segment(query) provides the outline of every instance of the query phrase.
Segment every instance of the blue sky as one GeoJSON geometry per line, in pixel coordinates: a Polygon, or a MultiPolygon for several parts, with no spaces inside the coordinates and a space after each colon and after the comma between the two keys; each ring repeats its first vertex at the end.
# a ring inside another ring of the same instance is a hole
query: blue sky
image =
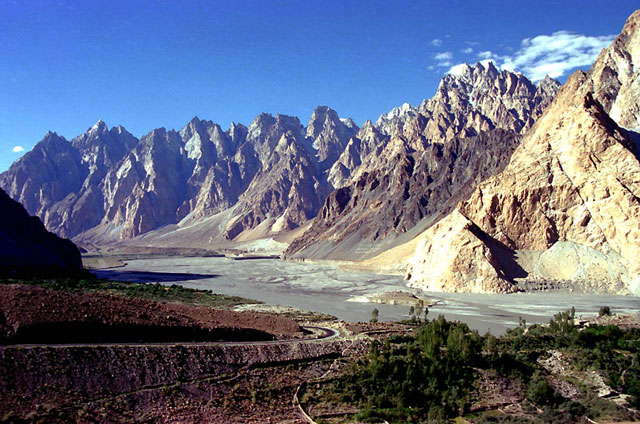
{"type": "Polygon", "coordinates": [[[563,1],[509,0],[461,1],[362,1],[348,0],[190,1],[0,0],[0,171],[5,171],[15,159],[33,147],[49,129],[69,139],[87,130],[101,117],[110,127],[121,124],[138,137],[157,127],[180,128],[194,116],[215,121],[226,129],[232,121],[248,124],[261,112],[297,115],[305,125],[315,105],[327,105],[360,124],[406,102],[416,104],[433,95],[443,74],[459,63],[493,59],[499,66],[520,71],[535,79],[550,71],[562,81],[577,67],[588,69],[593,56],[619,32],[627,18],[638,5],[638,1],[563,1]]]}

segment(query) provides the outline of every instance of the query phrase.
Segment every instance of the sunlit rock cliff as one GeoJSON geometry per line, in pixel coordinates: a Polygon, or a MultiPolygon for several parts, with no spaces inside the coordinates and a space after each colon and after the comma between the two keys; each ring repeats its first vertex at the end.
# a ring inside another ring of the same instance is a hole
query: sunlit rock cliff
{"type": "Polygon", "coordinates": [[[418,244],[409,266],[407,276],[412,286],[433,290],[491,292],[511,291],[517,289],[517,277],[572,281],[586,287],[597,286],[603,291],[639,292],[640,264],[637,259],[640,248],[640,163],[636,141],[639,120],[640,78],[640,10],[630,17],[614,44],[602,51],[588,74],[578,71],[569,78],[551,105],[524,138],[504,170],[481,184],[427,235],[418,244]]]}

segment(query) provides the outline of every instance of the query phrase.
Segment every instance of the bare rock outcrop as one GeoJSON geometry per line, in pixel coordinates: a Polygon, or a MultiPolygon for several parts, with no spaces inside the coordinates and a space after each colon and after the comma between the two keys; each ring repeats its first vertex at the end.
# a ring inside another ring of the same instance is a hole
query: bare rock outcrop
{"type": "MultiPolygon", "coordinates": [[[[634,143],[628,131],[620,127],[612,116],[631,128],[640,114],[617,114],[615,104],[633,105],[640,95],[634,63],[638,61],[640,33],[637,29],[640,14],[640,10],[631,16],[621,34],[610,47],[602,52],[588,74],[579,71],[570,77],[548,109],[526,136],[504,171],[479,185],[470,198],[459,205],[455,213],[463,216],[489,236],[513,251],[559,249],[557,243],[569,242],[576,246],[568,256],[576,263],[570,276],[562,271],[562,276],[574,279],[610,278],[612,282],[623,281],[629,291],[637,293],[640,271],[637,254],[640,244],[640,164],[636,155],[634,143]]],[[[428,287],[426,276],[431,270],[414,262],[409,271],[411,285],[428,287]]],[[[458,252],[458,256],[466,258],[466,269],[479,265],[472,251],[473,245],[463,243],[463,238],[451,244],[467,252],[458,252]]],[[[446,289],[457,290],[461,283],[460,278],[454,280],[445,275],[439,284],[446,289]]],[[[416,251],[420,263],[431,264],[438,260],[432,253],[416,251]]],[[[462,277],[469,290],[474,290],[474,280],[462,277]]],[[[446,236],[442,229],[430,235],[435,239],[446,236]]],[[[502,292],[504,284],[495,284],[494,291],[502,292]]],[[[542,255],[551,256],[552,250],[542,255]]]]}
{"type": "Polygon", "coordinates": [[[127,241],[172,226],[183,227],[201,223],[211,217],[219,216],[214,225],[205,228],[209,240],[235,239],[239,235],[263,226],[256,234],[269,235],[296,228],[315,216],[331,187],[327,182],[325,171],[335,160],[358,129],[352,120],[339,118],[335,111],[321,105],[316,109],[306,130],[298,119],[292,116],[260,114],[249,128],[235,123],[226,131],[213,122],[194,118],[178,132],[161,128],[152,131],[139,140],[119,126],[109,129],[102,120],[70,142],[51,132],[28,153],[0,175],[0,186],[5,188],[11,197],[23,203],[29,212],[41,217],[46,226],[55,232],[87,245],[127,241]]]}
{"type": "Polygon", "coordinates": [[[435,291],[488,293],[497,291],[508,292],[516,291],[513,285],[506,280],[500,268],[497,253],[490,248],[480,231],[472,222],[456,210],[432,227],[420,236],[421,240],[416,247],[416,252],[410,262],[410,270],[407,277],[410,281],[409,285],[430,291],[435,291]],[[422,271],[427,267],[430,272],[423,272],[415,276],[410,273],[422,271]]]}
{"type": "Polygon", "coordinates": [[[459,75],[448,75],[444,77],[435,96],[416,107],[406,104],[381,116],[375,125],[368,121],[350,141],[329,172],[328,181],[340,189],[329,196],[312,227],[302,236],[292,242],[285,255],[290,258],[334,259],[359,260],[369,258],[414,236],[450,212],[460,200],[465,199],[476,185],[505,167],[520,138],[551,100],[560,84],[548,77],[536,87],[524,76],[506,71],[500,72],[491,64],[472,67],[467,65],[459,75]]]}
{"type": "Polygon", "coordinates": [[[307,126],[307,137],[313,140],[313,145],[317,152],[317,156],[320,166],[323,171],[333,165],[340,155],[344,150],[346,145],[359,129],[352,121],[343,122],[335,111],[326,106],[318,106],[314,110],[307,126]]]}

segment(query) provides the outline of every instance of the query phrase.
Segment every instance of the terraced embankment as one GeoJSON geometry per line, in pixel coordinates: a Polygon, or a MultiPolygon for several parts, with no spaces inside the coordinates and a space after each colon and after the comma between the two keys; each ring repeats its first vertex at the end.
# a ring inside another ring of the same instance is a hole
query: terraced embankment
{"type": "MultiPolygon", "coordinates": [[[[333,338],[316,340],[294,340],[270,342],[145,345],[89,345],[5,346],[0,349],[0,416],[6,419],[45,418],[50,422],[80,419],[82,411],[101,411],[114,418],[132,406],[142,412],[160,398],[169,398],[174,395],[171,388],[195,384],[210,385],[220,379],[235,378],[247,369],[270,367],[340,357],[345,349],[357,345],[368,346],[365,338],[333,338]]],[[[196,393],[191,396],[192,401],[201,400],[202,396],[196,393]]]]}

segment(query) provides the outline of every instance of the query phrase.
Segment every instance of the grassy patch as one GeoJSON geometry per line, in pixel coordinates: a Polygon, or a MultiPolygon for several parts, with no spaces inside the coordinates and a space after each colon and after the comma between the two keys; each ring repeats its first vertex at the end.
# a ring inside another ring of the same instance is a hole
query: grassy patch
{"type": "Polygon", "coordinates": [[[97,279],[59,278],[32,278],[28,279],[14,278],[0,278],[0,284],[24,284],[44,287],[59,290],[105,293],[155,301],[184,303],[188,305],[218,308],[230,308],[236,305],[261,302],[253,300],[230,295],[216,294],[209,290],[187,288],[177,285],[168,286],[156,283],[141,283],[101,280],[97,279]]]}

